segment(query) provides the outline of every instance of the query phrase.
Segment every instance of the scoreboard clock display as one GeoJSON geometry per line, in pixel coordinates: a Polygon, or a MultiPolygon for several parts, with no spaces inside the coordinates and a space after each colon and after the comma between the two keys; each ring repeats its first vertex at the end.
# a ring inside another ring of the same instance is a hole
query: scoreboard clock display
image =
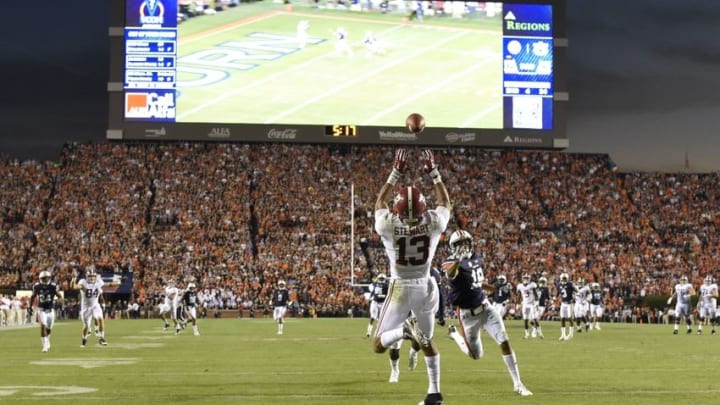
{"type": "Polygon", "coordinates": [[[111,69],[108,90],[111,108],[107,135],[109,139],[201,140],[216,141],[389,144],[559,149],[567,147],[566,116],[568,96],[564,69],[566,50],[564,0],[525,0],[475,3],[445,2],[442,9],[428,7],[434,2],[421,2],[427,8],[413,11],[416,18],[403,22],[407,12],[392,5],[387,10],[320,10],[310,7],[311,2],[297,2],[292,11],[275,2],[244,2],[221,11],[196,10],[179,0],[111,0],[111,69]],[[428,124],[421,136],[407,132],[403,121],[409,112],[422,112],[428,124]]]}

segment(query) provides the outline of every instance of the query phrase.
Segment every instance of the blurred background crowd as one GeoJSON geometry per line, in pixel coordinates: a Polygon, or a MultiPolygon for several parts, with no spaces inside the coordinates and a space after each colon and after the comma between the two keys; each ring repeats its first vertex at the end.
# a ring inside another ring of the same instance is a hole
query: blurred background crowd
{"type": "MultiPolygon", "coordinates": [[[[363,285],[388,270],[384,251],[372,227],[375,196],[391,168],[394,147],[383,146],[187,143],[105,143],[97,144],[66,144],[57,162],[19,161],[0,157],[0,289],[10,300],[17,290],[30,290],[41,270],[51,269],[55,282],[67,293],[72,272],[92,265],[110,272],[133,274],[130,295],[108,295],[109,306],[122,313],[135,304],[142,308],[154,308],[161,296],[160,282],[171,279],[181,286],[196,282],[209,310],[229,309],[267,315],[271,293],[279,279],[286,280],[292,293],[293,313],[299,316],[364,316],[367,305],[363,285]]],[[[446,236],[459,227],[470,231],[485,259],[486,277],[492,281],[499,272],[516,284],[524,273],[546,276],[551,284],[565,271],[574,279],[600,283],[608,295],[606,314],[655,315],[645,302],[647,296],[666,295],[682,274],[698,287],[707,273],[717,276],[720,262],[720,173],[618,173],[607,154],[573,154],[551,151],[493,151],[461,148],[436,151],[436,158],[456,211],[446,236]]],[[[403,180],[420,186],[431,207],[435,207],[431,181],[423,177],[419,162],[403,180]]],[[[436,256],[437,265],[447,252],[444,239],[436,256]]],[[[419,158],[419,150],[410,148],[411,159],[419,158]]]]}

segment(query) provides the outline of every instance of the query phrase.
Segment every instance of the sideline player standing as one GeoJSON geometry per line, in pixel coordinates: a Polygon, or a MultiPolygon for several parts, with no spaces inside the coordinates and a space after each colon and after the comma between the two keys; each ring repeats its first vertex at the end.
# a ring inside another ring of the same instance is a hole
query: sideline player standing
{"type": "Polygon", "coordinates": [[[561,319],[561,335],[559,339],[561,341],[568,340],[573,337],[573,306],[576,289],[573,283],[569,279],[569,275],[566,273],[561,273],[559,285],[557,288],[557,295],[560,299],[560,308],[559,315],[561,319]],[[569,322],[569,326],[567,334],[565,329],[568,322],[569,322]]]}
{"type": "Polygon", "coordinates": [[[289,299],[289,293],[286,287],[286,283],[283,279],[277,282],[277,289],[273,290],[272,302],[271,304],[274,308],[273,313],[273,317],[275,321],[278,325],[277,334],[282,336],[284,327],[284,318],[286,311],[289,299]]]}
{"type": "Polygon", "coordinates": [[[505,274],[499,274],[493,287],[492,296],[492,305],[501,318],[504,318],[507,312],[509,304],[511,301],[511,297],[512,285],[508,283],[505,274]]]}
{"type": "Polygon", "coordinates": [[[394,199],[392,213],[387,204],[395,187],[407,168],[406,160],[407,154],[404,149],[397,149],[395,156],[392,172],[379,191],[375,204],[375,230],[380,235],[388,257],[391,278],[388,296],[393,298],[385,301],[374,339],[374,352],[382,353],[405,337],[419,343],[424,354],[429,383],[426,397],[420,404],[443,404],[443,399],[440,389],[440,356],[433,339],[435,316],[439,302],[439,288],[430,273],[433,258],[440,238],[450,220],[451,206],[447,190],[435,163],[433,153],[429,149],[422,151],[423,168],[432,180],[438,204],[435,210],[426,210],[425,198],[418,188],[411,186],[402,186],[394,199]]]}
{"type": "Polygon", "coordinates": [[[50,348],[50,336],[52,328],[54,324],[55,314],[54,309],[55,297],[62,301],[62,298],[58,291],[57,285],[51,281],[51,272],[46,270],[40,272],[39,278],[39,282],[34,284],[32,295],[29,302],[28,316],[31,317],[33,313],[33,305],[37,296],[38,300],[38,318],[41,329],[41,334],[42,352],[48,352],[50,348]]]}
{"type": "Polygon", "coordinates": [[[594,281],[591,285],[590,306],[591,327],[598,331],[601,330],[599,323],[602,318],[604,310],[605,292],[600,288],[600,284],[594,281]]]}
{"type": "Polygon", "coordinates": [[[711,334],[716,334],[716,311],[718,292],[718,287],[712,275],[707,275],[702,286],[700,287],[700,291],[698,303],[698,318],[699,318],[697,334],[702,334],[703,326],[706,320],[710,322],[712,329],[711,334]]]}
{"type": "Polygon", "coordinates": [[[370,287],[370,293],[369,324],[368,322],[366,337],[369,338],[372,333],[374,321],[378,321],[380,314],[380,310],[387,296],[389,286],[386,275],[381,273],[376,278],[370,287]]]}
{"type": "Polygon", "coordinates": [[[200,336],[197,324],[197,310],[196,308],[199,303],[195,284],[191,282],[188,285],[182,296],[183,309],[190,321],[192,325],[193,333],[196,336],[200,336]]]}
{"type": "Polygon", "coordinates": [[[674,286],[674,290],[666,303],[670,305],[674,297],[677,297],[674,319],[674,326],[673,333],[678,334],[680,319],[684,317],[687,325],[687,329],[686,333],[688,334],[692,333],[692,321],[691,298],[695,293],[694,287],[688,281],[687,276],[682,276],[679,281],[679,283],[674,286]]]}
{"type": "Polygon", "coordinates": [[[453,324],[449,328],[449,335],[466,355],[475,360],[482,358],[484,353],[481,338],[481,328],[500,345],[503,356],[503,360],[513,381],[515,392],[522,396],[531,396],[532,392],[525,387],[521,380],[516,356],[510,345],[503,320],[499,314],[489,302],[483,289],[484,281],[484,273],[482,267],[482,256],[475,251],[472,237],[467,231],[457,230],[451,235],[449,244],[452,255],[443,263],[443,267],[447,272],[451,288],[449,299],[456,308],[456,312],[460,325],[460,332],[453,324]]]}

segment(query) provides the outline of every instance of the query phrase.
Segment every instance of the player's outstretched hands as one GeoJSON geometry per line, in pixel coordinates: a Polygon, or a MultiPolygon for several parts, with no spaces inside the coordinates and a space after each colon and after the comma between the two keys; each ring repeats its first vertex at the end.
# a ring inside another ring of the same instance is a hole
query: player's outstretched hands
{"type": "Polygon", "coordinates": [[[407,160],[407,150],[400,148],[396,150],[394,161],[393,164],[393,169],[398,171],[400,173],[404,173],[407,168],[406,158],[407,160]]]}
{"type": "Polygon", "coordinates": [[[433,152],[429,149],[424,149],[421,154],[421,160],[423,164],[423,169],[425,173],[430,174],[437,169],[434,158],[433,152]]]}

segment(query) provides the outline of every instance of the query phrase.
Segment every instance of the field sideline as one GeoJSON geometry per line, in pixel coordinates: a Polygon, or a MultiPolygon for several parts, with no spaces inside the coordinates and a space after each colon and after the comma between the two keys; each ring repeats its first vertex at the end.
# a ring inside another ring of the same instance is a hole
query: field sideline
{"type": "MultiPolygon", "coordinates": [[[[98,346],[94,337],[87,348],[80,349],[80,323],[76,321],[61,322],[54,328],[50,353],[40,353],[39,328],[0,329],[0,346],[3,352],[3,377],[0,381],[0,402],[7,404],[28,404],[39,400],[59,404],[238,404],[416,404],[424,395],[428,382],[422,359],[416,371],[407,371],[407,343],[402,348],[400,383],[388,384],[389,368],[387,354],[375,355],[364,335],[367,320],[357,319],[289,319],[283,336],[275,335],[276,328],[271,319],[204,319],[199,322],[201,335],[196,337],[188,330],[175,337],[174,332],[163,332],[161,320],[108,320],[107,347],[98,346]]],[[[448,404],[488,403],[561,404],[716,404],[720,402],[720,389],[716,372],[720,357],[720,336],[687,334],[673,335],[671,325],[603,324],[603,331],[578,334],[569,342],[558,342],[558,323],[544,323],[545,340],[522,340],[521,322],[510,321],[508,327],[525,385],[535,393],[534,397],[522,398],[512,392],[512,384],[500,356],[499,349],[484,336],[485,357],[477,362],[464,357],[447,335],[445,327],[436,329],[436,339],[441,353],[442,391],[448,404]]]]}

